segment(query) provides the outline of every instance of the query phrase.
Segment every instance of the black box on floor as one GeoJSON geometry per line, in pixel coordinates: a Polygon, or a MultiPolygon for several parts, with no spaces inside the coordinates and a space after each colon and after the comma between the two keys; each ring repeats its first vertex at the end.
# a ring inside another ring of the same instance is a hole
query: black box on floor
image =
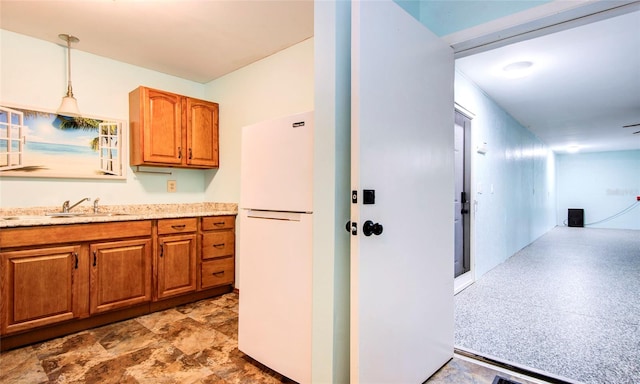
{"type": "Polygon", "coordinates": [[[571,227],[584,227],[584,209],[568,209],[568,226],[571,227]]]}

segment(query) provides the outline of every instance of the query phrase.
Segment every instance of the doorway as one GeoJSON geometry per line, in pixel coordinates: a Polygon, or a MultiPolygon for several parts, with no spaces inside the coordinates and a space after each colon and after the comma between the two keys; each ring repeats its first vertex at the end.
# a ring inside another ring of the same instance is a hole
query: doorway
{"type": "Polygon", "coordinates": [[[457,291],[473,281],[471,272],[472,268],[471,257],[471,205],[470,201],[471,193],[471,119],[456,108],[455,112],[454,135],[454,159],[455,173],[454,196],[454,234],[455,238],[454,257],[454,268],[455,290],[457,291]]]}
{"type": "MultiPolygon", "coordinates": [[[[554,298],[562,297],[562,308],[570,308],[568,295],[561,295],[561,289],[568,289],[566,284],[550,284],[550,277],[560,276],[568,283],[581,282],[569,291],[577,296],[579,304],[603,300],[608,304],[612,304],[611,300],[604,300],[605,296],[594,296],[603,290],[584,289],[574,289],[590,283],[589,279],[580,280],[578,272],[585,269],[584,262],[579,263],[583,266],[574,270],[569,268],[567,253],[561,253],[551,261],[564,260],[560,266],[549,271],[549,276],[543,279],[540,271],[533,272],[530,268],[519,275],[510,275],[498,281],[495,269],[489,277],[497,285],[489,287],[488,299],[480,298],[476,290],[480,287],[488,287],[483,275],[489,268],[485,263],[488,257],[493,257],[513,244],[513,238],[527,232],[547,224],[550,216],[555,217],[555,178],[552,171],[545,177],[541,176],[541,168],[546,169],[543,161],[523,162],[523,154],[535,154],[536,150],[522,151],[512,150],[509,146],[515,148],[523,143],[522,136],[514,137],[492,135],[484,129],[490,126],[497,128],[501,125],[481,108],[464,98],[464,91],[457,94],[463,96],[457,100],[475,111],[478,115],[474,122],[474,137],[479,145],[486,140],[491,144],[492,153],[485,156],[474,155],[474,191],[473,198],[478,200],[480,205],[474,219],[477,225],[471,227],[477,229],[476,243],[476,270],[479,283],[469,288],[461,295],[456,297],[456,310],[462,320],[456,326],[456,346],[472,349],[481,354],[499,356],[503,359],[558,374],[569,375],[578,378],[576,365],[567,370],[568,363],[561,366],[562,370],[556,370],[552,364],[542,365],[541,360],[537,358],[534,364],[519,358],[515,351],[526,351],[527,356],[554,356],[553,365],[577,356],[570,351],[607,350],[617,350],[612,342],[614,329],[620,329],[617,324],[611,323],[604,326],[587,328],[586,321],[577,321],[571,325],[583,330],[582,334],[589,335],[584,345],[579,345],[577,340],[562,330],[553,330],[546,324],[541,324],[545,321],[554,325],[569,324],[567,318],[578,319],[576,312],[566,316],[556,315],[561,321],[550,321],[551,316],[542,312],[550,310],[546,302],[553,302],[554,298]],[[538,287],[548,288],[546,291],[538,290],[532,305],[524,306],[521,298],[511,301],[515,307],[523,308],[522,314],[506,309],[507,295],[500,296],[494,286],[502,287],[507,294],[533,293],[532,289],[524,289],[519,281],[528,281],[539,278],[538,287]],[[562,342],[558,351],[553,351],[549,348],[530,349],[517,344],[524,340],[534,340],[541,335],[548,335],[552,333],[559,336],[541,337],[562,342]],[[499,329],[506,329],[503,314],[510,313],[509,319],[527,320],[522,327],[515,326],[503,334],[513,337],[500,339],[495,335],[496,325],[485,323],[485,320],[493,316],[498,319],[499,329]],[[459,329],[469,324],[484,324],[484,334],[467,328],[465,332],[474,340],[487,336],[488,348],[482,348],[470,343],[462,344],[459,329]],[[527,221],[523,220],[522,209],[501,209],[523,196],[529,196],[532,204],[526,203],[527,221]],[[470,301],[486,312],[477,314],[471,306],[465,306],[461,299],[465,294],[472,297],[470,301]],[[491,348],[497,345],[505,346],[506,353],[502,354],[491,348]],[[599,347],[589,348],[587,343],[595,339],[600,341],[599,347]],[[503,165],[517,159],[520,165],[509,168],[503,165]],[[503,163],[489,161],[496,159],[496,154],[502,156],[503,163]],[[535,337],[524,337],[526,332],[531,332],[535,337]],[[510,171],[511,177],[500,178],[499,174],[509,175],[510,171]],[[593,293],[589,300],[585,295],[581,295],[585,293],[593,293]],[[550,205],[554,207],[550,215],[548,209],[550,205]],[[485,184],[484,192],[481,181],[485,184]],[[473,313],[474,317],[466,315],[473,313]],[[598,332],[603,329],[608,332],[598,332]]],[[[526,259],[527,266],[541,266],[540,260],[530,257],[526,259]]],[[[611,359],[611,370],[617,370],[620,362],[626,358],[611,359]]],[[[529,103],[522,102],[528,109],[535,110],[531,101],[531,93],[527,93],[529,103]]],[[[469,80],[480,86],[480,82],[472,78],[464,69],[460,69],[469,80]]],[[[570,89],[567,85],[557,82],[556,89],[570,89]]],[[[580,45],[574,34],[571,41],[575,47],[580,45]]],[[[588,369],[594,366],[606,367],[602,362],[593,363],[588,369]]],[[[544,44],[545,52],[551,52],[551,44],[544,44]]],[[[584,240],[572,243],[576,246],[584,246],[584,240]]],[[[546,249],[543,255],[547,256],[554,245],[546,249]]],[[[628,335],[621,332],[626,343],[629,339],[628,335]]],[[[547,164],[551,169],[555,169],[555,163],[547,164]]],[[[531,255],[531,244],[525,253],[531,255]]],[[[604,311],[599,306],[601,313],[611,313],[614,311],[604,311]]],[[[573,28],[569,32],[576,33],[579,28],[573,28]]],[[[580,363],[588,360],[581,355],[580,363]]],[[[502,132],[513,132],[513,130],[502,129],[502,132]]],[[[604,34],[598,31],[597,35],[602,38],[604,34]]],[[[602,352],[599,356],[611,356],[602,352]]],[[[514,90],[516,85],[511,85],[509,89],[514,90]]],[[[479,68],[470,63],[468,67],[479,68]]],[[[584,177],[588,177],[592,174],[588,172],[584,177]]]]}

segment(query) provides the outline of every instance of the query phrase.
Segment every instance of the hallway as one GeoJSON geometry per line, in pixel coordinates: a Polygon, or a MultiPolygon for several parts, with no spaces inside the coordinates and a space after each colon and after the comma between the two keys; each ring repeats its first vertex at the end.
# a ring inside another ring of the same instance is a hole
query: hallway
{"type": "Polygon", "coordinates": [[[562,377],[587,383],[640,383],[640,231],[603,229],[556,227],[483,276],[472,285],[455,296],[455,346],[519,365],[531,367],[562,377]]]}

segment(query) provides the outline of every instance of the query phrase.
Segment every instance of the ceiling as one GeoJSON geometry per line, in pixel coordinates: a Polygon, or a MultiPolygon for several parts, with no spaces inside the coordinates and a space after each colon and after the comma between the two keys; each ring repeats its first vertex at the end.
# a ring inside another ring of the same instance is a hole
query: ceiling
{"type": "MultiPolygon", "coordinates": [[[[128,0],[68,1],[14,1],[0,0],[0,25],[3,29],[63,45],[57,34],[66,33],[79,37],[80,41],[72,48],[201,83],[206,83],[313,36],[313,0],[305,0],[136,1],[128,0]]],[[[640,11],[623,15],[510,45],[456,60],[458,68],[523,125],[533,132],[549,146],[558,151],[570,144],[577,144],[585,151],[640,149],[640,134],[632,135],[640,127],[626,128],[621,126],[640,122],[640,11]],[[512,60],[528,60],[534,62],[532,75],[526,78],[509,80],[495,75],[495,68],[499,69],[512,60]]]]}
{"type": "Polygon", "coordinates": [[[291,46],[313,36],[313,0],[290,0],[286,1],[268,0],[179,1],[173,0],[137,1],[132,0],[62,1],[0,0],[0,27],[4,29],[58,44],[67,45],[57,37],[63,32],[77,37],[81,40],[72,48],[201,83],[205,83],[291,46]]]}
{"type": "Polygon", "coordinates": [[[584,25],[455,60],[457,68],[487,93],[496,103],[558,153],[565,152],[568,145],[578,145],[581,151],[600,151],[640,149],[640,134],[632,134],[640,130],[640,126],[622,128],[624,125],[640,124],[640,10],[630,13],[584,25]],[[528,61],[533,63],[530,76],[511,80],[505,77],[502,68],[511,62],[528,61]]]}

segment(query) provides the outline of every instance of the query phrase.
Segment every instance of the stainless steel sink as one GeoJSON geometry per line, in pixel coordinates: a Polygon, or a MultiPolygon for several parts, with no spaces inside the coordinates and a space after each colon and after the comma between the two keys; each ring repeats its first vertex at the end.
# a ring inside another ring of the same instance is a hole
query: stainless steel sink
{"type": "Polygon", "coordinates": [[[22,215],[0,216],[0,220],[45,220],[81,217],[109,217],[126,216],[131,215],[127,213],[115,212],[91,213],[69,212],[64,213],[62,212],[51,212],[49,213],[45,213],[45,215],[22,215]]]}
{"type": "Polygon", "coordinates": [[[50,216],[34,215],[15,215],[13,216],[4,216],[0,217],[0,219],[5,220],[43,220],[52,218],[50,216]]]}
{"type": "Polygon", "coordinates": [[[47,213],[44,215],[51,217],[58,217],[56,218],[65,217],[72,217],[83,216],[83,214],[82,213],[78,213],[72,212],[74,213],[68,212],[50,212],[52,213],[47,213]]]}
{"type": "Polygon", "coordinates": [[[88,217],[101,217],[120,216],[127,216],[131,215],[127,213],[109,212],[105,212],[103,213],[87,213],[79,215],[79,216],[88,217]]]}

